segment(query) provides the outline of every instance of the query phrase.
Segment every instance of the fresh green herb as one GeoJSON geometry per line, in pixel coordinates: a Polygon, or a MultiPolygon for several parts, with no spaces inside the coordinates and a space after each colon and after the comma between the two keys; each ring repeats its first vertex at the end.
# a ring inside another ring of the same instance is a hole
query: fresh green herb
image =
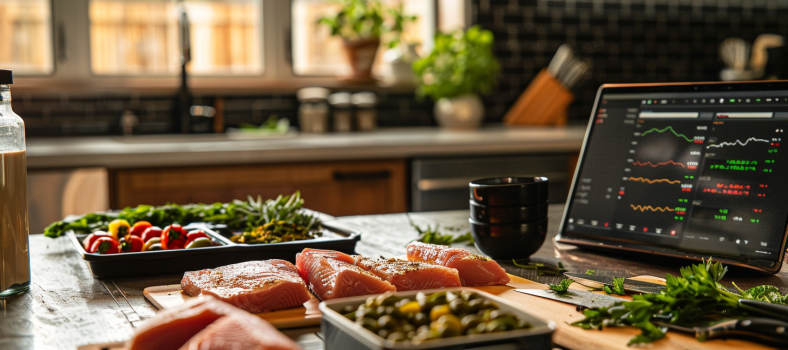
{"type": "Polygon", "coordinates": [[[455,236],[448,234],[442,234],[440,231],[440,225],[436,224],[435,227],[428,225],[426,229],[420,227],[414,223],[409,216],[408,217],[411,226],[418,232],[419,236],[416,240],[420,242],[439,245],[444,245],[448,246],[454,243],[460,243],[464,242],[469,245],[474,245],[474,240],[472,234],[469,232],[459,236],[455,236]]]}
{"type": "Polygon", "coordinates": [[[612,288],[606,284],[603,289],[607,294],[625,295],[624,284],[625,278],[621,277],[614,277],[613,282],[612,288]]]}
{"type": "Polygon", "coordinates": [[[552,268],[547,266],[543,263],[530,262],[526,265],[518,263],[515,259],[512,259],[512,263],[517,267],[524,268],[522,269],[536,270],[539,276],[561,276],[567,271],[563,266],[563,265],[559,260],[558,264],[558,268],[552,268]]]}
{"type": "Polygon", "coordinates": [[[596,271],[594,270],[586,270],[585,273],[585,275],[596,275],[596,271]]]}
{"type": "Polygon", "coordinates": [[[434,47],[429,55],[413,63],[413,69],[419,79],[418,96],[430,96],[435,101],[444,98],[451,98],[463,95],[486,93],[494,87],[499,70],[499,64],[493,52],[494,33],[477,26],[473,26],[466,31],[459,30],[452,33],[436,33],[434,43],[434,47]]]}
{"type": "Polygon", "coordinates": [[[600,329],[604,326],[631,326],[639,328],[642,333],[630,340],[629,345],[653,342],[664,337],[666,329],[657,327],[652,321],[681,325],[695,325],[708,321],[721,318],[732,318],[746,315],[746,311],[739,307],[738,299],[749,298],[784,305],[787,296],[781,295],[774,286],[759,286],[746,291],[738,290],[743,294],[739,295],[727,290],[720,282],[727,270],[721,263],[708,260],[703,263],[681,268],[679,277],[668,274],[666,278],[666,288],[658,294],[648,294],[634,295],[632,301],[621,301],[612,306],[584,310],[586,318],[572,324],[585,329],[600,329]]]}
{"type": "Polygon", "coordinates": [[[548,284],[549,289],[554,291],[557,293],[561,294],[566,293],[569,291],[569,287],[573,282],[572,280],[568,279],[563,279],[557,284],[548,284]]]}
{"type": "Polygon", "coordinates": [[[204,222],[214,224],[224,224],[230,229],[236,231],[251,231],[270,222],[283,222],[297,225],[310,232],[315,232],[321,230],[321,223],[318,218],[301,210],[304,200],[300,197],[300,193],[296,191],[293,195],[283,196],[265,201],[260,196],[256,200],[251,197],[246,201],[236,200],[230,203],[198,204],[178,205],[172,204],[156,207],[148,205],[141,205],[134,208],[128,207],[118,212],[96,213],[91,213],[72,220],[55,222],[45,229],[45,236],[53,238],[58,237],[71,230],[77,233],[88,233],[99,230],[106,231],[110,221],[117,219],[124,219],[132,224],[138,221],[149,221],[152,225],[162,227],[175,223],[184,225],[195,222],[204,222]]]}
{"type": "Polygon", "coordinates": [[[328,26],[331,36],[340,36],[346,39],[352,40],[356,39],[377,38],[385,31],[384,20],[384,11],[380,2],[376,0],[340,0],[341,7],[340,11],[333,15],[320,18],[317,23],[328,26]]]}

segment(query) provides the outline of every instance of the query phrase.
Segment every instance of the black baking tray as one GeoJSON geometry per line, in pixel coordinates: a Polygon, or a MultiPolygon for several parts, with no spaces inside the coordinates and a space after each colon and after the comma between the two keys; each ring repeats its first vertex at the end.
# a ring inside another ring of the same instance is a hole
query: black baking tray
{"type": "Polygon", "coordinates": [[[322,236],[315,239],[267,244],[237,244],[227,239],[234,233],[219,225],[215,226],[203,223],[193,223],[184,227],[188,229],[200,229],[207,233],[213,240],[222,245],[202,248],[153,251],[104,255],[85,252],[81,242],[88,234],[78,234],[70,231],[66,234],[74,244],[78,252],[87,264],[92,274],[98,278],[118,278],[174,274],[254,260],[280,259],[295,263],[295,256],[305,248],[309,248],[335,250],[349,254],[355,254],[355,247],[360,238],[360,233],[336,221],[328,220],[322,223],[323,228],[322,236]]]}

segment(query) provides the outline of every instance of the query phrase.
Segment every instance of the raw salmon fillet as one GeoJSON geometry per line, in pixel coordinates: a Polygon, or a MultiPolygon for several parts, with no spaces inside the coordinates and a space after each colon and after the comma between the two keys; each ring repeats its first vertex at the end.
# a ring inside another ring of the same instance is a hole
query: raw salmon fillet
{"type": "Polygon", "coordinates": [[[409,261],[413,261],[434,264],[456,269],[463,286],[475,286],[506,285],[510,280],[509,276],[501,266],[495,261],[487,257],[473,254],[467,250],[460,248],[455,248],[446,246],[429,244],[420,242],[412,242],[407,247],[407,256],[409,261]]]}
{"type": "Polygon", "coordinates": [[[179,349],[184,350],[294,350],[300,348],[295,342],[278,331],[270,324],[255,316],[245,312],[239,312],[230,314],[220,318],[195,335],[179,349]]]}
{"type": "MultiPolygon", "coordinates": [[[[208,328],[214,329],[222,326],[226,321],[214,328],[213,325],[223,320],[243,320],[256,328],[256,330],[248,331],[242,335],[228,333],[220,339],[239,337],[240,341],[244,341],[251,336],[258,338],[262,335],[271,340],[268,344],[278,346],[271,349],[299,349],[288,338],[274,330],[272,326],[259,318],[210,296],[202,296],[172,308],[161,311],[153,318],[143,323],[136,331],[134,336],[127,344],[129,350],[175,350],[191,344],[196,340],[208,339],[202,336],[208,328]]],[[[218,347],[207,347],[201,349],[225,349],[218,347]]],[[[258,349],[270,349],[265,347],[258,349]]],[[[203,340],[200,343],[207,343],[203,340]]],[[[245,348],[255,348],[250,346],[245,348]]]]}
{"type": "Polygon", "coordinates": [[[295,266],[287,261],[273,259],[262,261],[252,261],[229,265],[217,268],[189,272],[185,273],[181,283],[184,292],[192,296],[201,294],[215,296],[221,300],[253,313],[265,312],[289,308],[301,305],[310,299],[311,295],[305,285],[295,266]]]}
{"type": "Polygon", "coordinates": [[[296,265],[312,291],[322,300],[362,295],[383,293],[387,291],[397,291],[394,286],[371,273],[355,265],[353,259],[348,255],[332,251],[307,249],[296,255],[296,265]]]}
{"type": "Polygon", "coordinates": [[[419,262],[414,262],[402,260],[394,258],[386,259],[374,259],[361,256],[355,256],[356,264],[365,270],[369,271],[387,281],[396,287],[397,291],[421,290],[425,289],[442,288],[461,286],[457,270],[443,266],[419,262]]]}

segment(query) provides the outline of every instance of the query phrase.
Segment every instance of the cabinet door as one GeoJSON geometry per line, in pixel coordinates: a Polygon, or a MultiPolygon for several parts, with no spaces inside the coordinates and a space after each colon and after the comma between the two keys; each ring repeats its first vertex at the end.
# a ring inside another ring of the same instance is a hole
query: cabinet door
{"type": "Polygon", "coordinates": [[[270,198],[299,191],[305,201],[305,207],[336,216],[392,213],[407,211],[406,161],[402,160],[387,161],[333,162],[257,165],[136,169],[118,169],[110,171],[112,208],[122,208],[141,204],[160,205],[168,203],[201,203],[228,202],[234,199],[246,199],[248,195],[270,198]]]}

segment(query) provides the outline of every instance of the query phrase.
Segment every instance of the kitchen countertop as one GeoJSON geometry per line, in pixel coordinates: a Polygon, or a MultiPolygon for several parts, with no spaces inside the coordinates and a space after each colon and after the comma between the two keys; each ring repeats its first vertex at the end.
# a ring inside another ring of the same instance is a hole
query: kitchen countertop
{"type": "MultiPolygon", "coordinates": [[[[124,341],[129,338],[140,322],[155,315],[156,309],[143,298],[143,289],[150,286],[180,283],[182,275],[170,275],[135,278],[98,280],[93,278],[70,240],[64,237],[51,239],[39,234],[30,236],[30,248],[32,279],[29,293],[0,302],[0,349],[74,349],[81,345],[124,341]]],[[[557,244],[551,240],[556,234],[564,205],[550,205],[548,236],[540,250],[531,257],[530,261],[555,267],[560,260],[569,271],[581,272],[590,269],[613,276],[651,275],[662,276],[666,273],[675,273],[688,262],[655,257],[646,259],[636,256],[604,255],[557,244]]],[[[405,244],[417,236],[405,214],[388,214],[337,218],[346,224],[358,226],[364,231],[356,249],[358,253],[370,255],[404,256],[405,244]]],[[[444,229],[454,228],[458,232],[467,230],[468,210],[442,212],[412,213],[408,216],[419,226],[440,223],[444,229]]],[[[788,270],[785,266],[777,275],[767,276],[732,271],[722,282],[729,286],[731,277],[743,288],[766,283],[777,286],[783,293],[788,292],[788,270]]],[[[322,349],[322,340],[314,334],[320,329],[314,327],[284,331],[286,335],[296,339],[305,350],[322,349]]],[[[541,283],[556,283],[561,277],[541,276],[534,270],[517,267],[509,261],[498,261],[508,272],[541,283]]],[[[670,339],[654,344],[653,348],[678,348],[682,343],[675,343],[670,339]]],[[[621,348],[636,330],[621,330],[621,348]]],[[[710,347],[726,343],[716,340],[696,344],[710,347]]],[[[575,308],[558,303],[556,307],[566,311],[575,308]]],[[[570,348],[574,344],[562,344],[570,348]]]]}
{"type": "Polygon", "coordinates": [[[240,134],[153,135],[122,137],[87,137],[30,139],[27,143],[27,163],[29,169],[90,167],[116,168],[247,164],[344,160],[386,159],[437,156],[466,156],[494,154],[562,153],[577,152],[581,149],[586,127],[572,126],[564,128],[533,127],[521,128],[490,127],[471,131],[455,131],[436,128],[402,128],[382,129],[370,132],[315,134],[288,134],[269,137],[240,134]]]}

